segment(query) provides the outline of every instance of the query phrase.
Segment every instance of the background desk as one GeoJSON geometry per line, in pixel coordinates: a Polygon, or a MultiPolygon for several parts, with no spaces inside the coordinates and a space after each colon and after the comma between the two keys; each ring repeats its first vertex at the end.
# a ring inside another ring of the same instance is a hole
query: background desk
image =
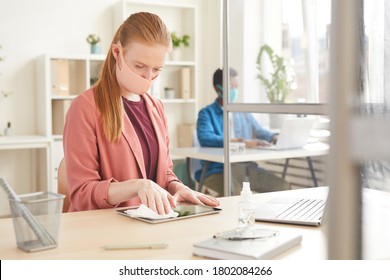
{"type": "MultiPolygon", "coordinates": [[[[243,152],[230,152],[230,162],[233,163],[251,161],[261,161],[277,159],[286,159],[286,161],[283,172],[283,179],[286,174],[289,158],[295,158],[306,157],[309,165],[309,167],[315,188],[318,185],[314,169],[310,157],[326,155],[329,150],[329,145],[321,142],[315,142],[317,143],[308,144],[301,148],[295,149],[277,150],[247,149],[243,152]]],[[[215,162],[224,163],[224,148],[196,147],[191,147],[189,148],[177,148],[172,150],[172,155],[176,156],[187,157],[187,167],[190,167],[190,158],[207,161],[203,167],[201,179],[199,183],[199,190],[203,184],[207,167],[207,162],[215,162]]],[[[190,173],[187,178],[191,178],[190,173]]]]}
{"type": "MultiPolygon", "coordinates": [[[[50,166],[46,163],[50,162],[51,146],[50,140],[48,137],[37,135],[17,135],[13,136],[0,136],[0,156],[1,176],[7,178],[10,184],[18,186],[16,191],[19,193],[23,193],[47,190],[51,190],[51,173],[50,166]],[[20,150],[26,150],[22,153],[19,153],[20,150]]],[[[7,216],[10,214],[7,197],[4,192],[0,192],[0,216],[7,216]]]]}
{"type": "MultiPolygon", "coordinates": [[[[237,226],[237,204],[239,196],[220,198],[222,211],[217,214],[157,224],[150,224],[123,216],[116,213],[115,209],[109,209],[68,213],[62,214],[59,243],[58,248],[32,253],[27,253],[17,248],[15,240],[12,219],[0,219],[0,259],[130,259],[198,259],[199,257],[193,256],[192,249],[193,244],[211,237],[218,232],[233,229],[237,226]],[[163,242],[169,244],[167,249],[154,249],[105,251],[102,246],[109,244],[148,243],[163,242]]],[[[291,249],[282,254],[277,258],[300,259],[309,260],[326,258],[326,238],[323,231],[324,227],[319,228],[300,226],[281,225],[268,223],[257,223],[269,228],[274,228],[286,231],[297,232],[303,234],[303,240],[301,245],[291,249]]],[[[288,196],[303,194],[309,197],[324,197],[328,189],[320,187],[306,190],[299,190],[280,192],[288,196]]],[[[255,200],[261,202],[269,199],[277,193],[255,194],[255,200]]]]}

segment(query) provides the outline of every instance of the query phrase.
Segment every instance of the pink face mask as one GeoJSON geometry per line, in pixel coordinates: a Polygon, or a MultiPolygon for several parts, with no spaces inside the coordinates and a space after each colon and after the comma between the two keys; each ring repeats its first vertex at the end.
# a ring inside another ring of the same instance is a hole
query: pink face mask
{"type": "Polygon", "coordinates": [[[132,70],[128,66],[124,60],[122,52],[122,48],[121,48],[118,56],[120,60],[121,68],[120,70],[119,66],[119,62],[116,63],[116,74],[117,80],[119,84],[122,88],[128,92],[137,94],[141,95],[149,89],[156,77],[152,80],[145,79],[137,74],[132,70]]]}

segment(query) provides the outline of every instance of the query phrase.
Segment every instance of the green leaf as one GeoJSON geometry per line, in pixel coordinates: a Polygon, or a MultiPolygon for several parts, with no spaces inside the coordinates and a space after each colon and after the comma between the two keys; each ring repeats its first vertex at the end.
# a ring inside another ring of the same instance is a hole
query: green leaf
{"type": "Polygon", "coordinates": [[[189,46],[190,35],[185,34],[182,36],[181,37],[176,34],[176,32],[172,32],[171,35],[172,44],[173,48],[176,48],[181,46],[181,45],[185,46],[189,46]]]}
{"type": "Polygon", "coordinates": [[[284,58],[279,56],[275,54],[272,48],[266,44],[261,47],[256,61],[258,73],[257,78],[261,81],[265,88],[268,98],[271,103],[278,102],[284,102],[287,96],[292,90],[291,86],[294,81],[292,80],[288,80],[287,69],[285,63],[284,58]],[[262,63],[263,56],[267,56],[272,66],[272,71],[269,73],[264,73],[264,69],[262,67],[262,63]]]}

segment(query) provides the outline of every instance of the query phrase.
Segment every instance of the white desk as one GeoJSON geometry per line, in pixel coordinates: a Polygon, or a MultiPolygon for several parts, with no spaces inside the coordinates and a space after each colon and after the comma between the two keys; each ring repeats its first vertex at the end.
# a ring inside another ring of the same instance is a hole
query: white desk
{"type": "Polygon", "coordinates": [[[32,149],[45,148],[45,149],[49,147],[50,140],[47,137],[38,135],[24,135],[20,136],[0,136],[0,150],[5,150],[26,149],[32,149]]]}
{"type": "MultiPolygon", "coordinates": [[[[308,144],[301,148],[294,149],[278,150],[247,149],[243,152],[230,152],[230,162],[233,163],[251,161],[258,161],[278,159],[287,159],[283,172],[283,178],[285,175],[287,170],[289,158],[299,158],[306,157],[308,161],[309,166],[315,187],[318,186],[314,170],[311,161],[311,157],[325,155],[329,152],[329,145],[321,142],[316,142],[308,144]]],[[[202,177],[199,185],[202,186],[207,168],[207,162],[215,162],[224,163],[224,148],[196,147],[191,147],[189,148],[176,148],[171,151],[172,155],[186,157],[187,159],[187,166],[189,166],[190,158],[198,159],[206,161],[206,164],[203,166],[202,177]]]]}
{"type": "MultiPolygon", "coordinates": [[[[222,211],[221,213],[157,224],[151,224],[126,217],[116,213],[116,209],[109,209],[68,213],[62,214],[58,248],[31,253],[26,253],[16,247],[12,218],[0,219],[0,259],[64,259],[75,260],[90,259],[94,260],[101,259],[129,260],[134,259],[158,259],[183,260],[200,258],[192,254],[192,247],[194,243],[199,242],[211,237],[218,232],[234,229],[237,225],[238,218],[237,207],[239,196],[220,198],[222,211]],[[129,250],[107,251],[102,248],[106,244],[157,243],[167,243],[168,247],[164,249],[146,250],[129,250]]],[[[293,248],[278,256],[277,258],[285,259],[309,260],[326,258],[326,237],[322,228],[303,226],[264,223],[256,222],[265,227],[303,234],[302,244],[293,248]]],[[[319,187],[305,190],[286,191],[281,193],[288,196],[303,194],[308,197],[325,197],[328,188],[319,187]]],[[[257,194],[253,198],[260,203],[272,198],[277,192],[257,194]]]]}
{"type": "MultiPolygon", "coordinates": [[[[15,163],[2,160],[3,158],[2,152],[8,152],[12,153],[16,152],[20,150],[29,150],[33,151],[33,158],[39,161],[37,165],[31,166],[31,171],[33,175],[36,171],[46,177],[44,182],[39,182],[39,185],[44,186],[50,189],[51,182],[50,167],[46,164],[50,162],[50,152],[51,142],[49,138],[42,135],[14,135],[12,136],[0,136],[0,160],[1,164],[5,164],[5,168],[1,171],[3,177],[8,177],[10,172],[16,172],[9,166],[13,166],[15,163]],[[44,156],[40,156],[41,150],[44,154],[44,156]],[[39,151],[39,154],[35,153],[39,151]],[[9,172],[5,171],[9,169],[9,172]]],[[[9,213],[7,209],[4,205],[0,205],[0,215],[6,215],[9,213]]],[[[7,203],[6,199],[6,195],[0,194],[0,202],[7,203]]],[[[15,157],[16,153],[4,158],[11,158],[13,159],[15,157]]],[[[23,171],[20,176],[24,176],[23,171]]],[[[38,177],[36,176],[34,174],[33,178],[38,177]]],[[[32,191],[31,187],[29,191],[32,191]]],[[[19,167],[17,170],[20,171],[19,167]]],[[[27,187],[27,192],[29,189],[27,187]]],[[[14,175],[13,173],[11,177],[14,175]]]]}
{"type": "MultiPolygon", "coordinates": [[[[109,209],[68,213],[62,214],[61,219],[59,243],[58,248],[32,253],[27,253],[17,248],[14,233],[12,218],[0,219],[0,259],[62,259],[75,260],[90,259],[94,260],[101,259],[127,260],[134,259],[162,259],[177,260],[200,259],[193,255],[193,244],[209,238],[219,232],[234,229],[237,225],[237,204],[240,196],[233,196],[220,198],[222,211],[216,214],[158,224],[150,224],[123,216],[116,213],[116,209],[109,209]],[[105,251],[102,246],[109,244],[151,243],[168,243],[168,248],[151,250],[147,249],[110,251],[105,251]]],[[[390,193],[366,189],[363,192],[363,237],[364,259],[390,259],[390,193]]],[[[267,228],[302,234],[302,243],[277,256],[276,259],[302,260],[309,261],[327,259],[327,219],[322,226],[317,227],[256,222],[257,224],[267,228]]],[[[325,198],[328,191],[326,187],[314,188],[255,194],[253,199],[258,203],[262,203],[276,196],[295,197],[325,198]]]]}

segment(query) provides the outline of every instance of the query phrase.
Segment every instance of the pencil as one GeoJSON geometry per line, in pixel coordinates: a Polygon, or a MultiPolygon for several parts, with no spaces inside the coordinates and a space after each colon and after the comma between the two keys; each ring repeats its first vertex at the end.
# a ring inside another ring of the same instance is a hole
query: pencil
{"type": "Polygon", "coordinates": [[[113,245],[106,245],[102,247],[106,250],[118,250],[137,249],[162,249],[167,248],[168,244],[164,243],[147,243],[145,244],[131,244],[113,245]]]}

